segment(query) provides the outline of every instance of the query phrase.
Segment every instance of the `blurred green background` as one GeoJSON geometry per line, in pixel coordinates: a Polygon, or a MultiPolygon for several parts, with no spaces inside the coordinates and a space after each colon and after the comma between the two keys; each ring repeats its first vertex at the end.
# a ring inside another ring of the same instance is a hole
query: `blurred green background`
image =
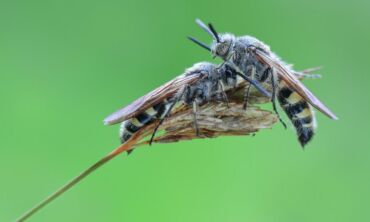
{"type": "Polygon", "coordinates": [[[33,217],[30,221],[203,221],[221,222],[230,221],[370,221],[370,205],[369,78],[370,2],[365,0],[341,1],[292,1],[244,1],[240,0],[220,1],[88,1],[84,0],[50,1],[45,0],[23,1],[2,1],[0,3],[0,122],[0,221],[11,221],[118,145],[118,126],[108,127],[101,124],[104,117],[179,74],[186,68],[199,61],[213,61],[206,51],[189,42],[185,37],[190,34],[208,43],[210,39],[193,21],[198,17],[206,21],[212,21],[219,32],[229,31],[239,35],[250,34],[270,44],[275,52],[299,69],[323,65],[322,80],[307,80],[305,84],[341,118],[333,122],[318,112],[319,129],[313,141],[302,151],[292,128],[285,130],[278,124],[271,130],[262,131],[255,137],[232,137],[167,144],[139,149],[128,158],[123,155],[114,160],[33,217]]]}

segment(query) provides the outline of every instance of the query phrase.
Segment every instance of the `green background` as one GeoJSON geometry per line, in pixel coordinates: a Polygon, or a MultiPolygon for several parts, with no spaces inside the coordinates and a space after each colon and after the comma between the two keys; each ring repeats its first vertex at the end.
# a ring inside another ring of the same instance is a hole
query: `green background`
{"type": "Polygon", "coordinates": [[[78,0],[56,1],[36,0],[30,1],[0,0],[0,136],[0,221],[11,221],[98,159],[118,145],[118,126],[108,127],[101,124],[104,117],[179,74],[186,68],[199,61],[213,61],[206,51],[189,42],[185,37],[190,34],[207,42],[211,40],[193,21],[198,17],[206,21],[212,21],[218,31],[229,31],[238,35],[249,34],[255,36],[269,44],[275,52],[299,69],[323,65],[322,80],[307,80],[305,84],[339,116],[340,121],[333,121],[318,113],[319,127],[315,139],[302,151],[292,128],[285,130],[278,124],[271,130],[262,131],[255,137],[229,137],[161,145],[139,149],[128,158],[123,155],[114,160],[33,217],[30,221],[207,221],[217,222],[234,221],[370,221],[370,206],[369,77],[370,3],[366,0],[340,1],[265,1],[145,1],[88,1],[78,0]]]}

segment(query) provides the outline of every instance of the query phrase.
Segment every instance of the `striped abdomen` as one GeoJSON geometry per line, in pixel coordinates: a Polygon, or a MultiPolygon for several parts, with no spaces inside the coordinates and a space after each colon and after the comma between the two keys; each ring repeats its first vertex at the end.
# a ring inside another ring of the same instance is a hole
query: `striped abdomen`
{"type": "Polygon", "coordinates": [[[298,139],[302,146],[303,147],[311,140],[314,135],[316,125],[315,118],[312,108],[298,93],[285,86],[283,86],[278,93],[278,100],[281,106],[293,124],[295,128],[297,133],[298,139]]]}
{"type": "Polygon", "coordinates": [[[120,132],[120,137],[121,143],[124,143],[130,139],[133,134],[146,125],[147,125],[151,123],[162,116],[166,110],[167,100],[164,100],[134,117],[123,122],[122,121],[120,132]]]}

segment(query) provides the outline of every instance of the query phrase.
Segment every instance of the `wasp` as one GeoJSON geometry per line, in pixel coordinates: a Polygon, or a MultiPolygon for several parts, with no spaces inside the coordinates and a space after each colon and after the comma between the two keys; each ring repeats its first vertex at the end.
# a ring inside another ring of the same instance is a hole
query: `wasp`
{"type": "MultiPolygon", "coordinates": [[[[214,57],[219,57],[223,59],[224,63],[229,65],[237,71],[260,83],[266,83],[272,88],[271,99],[274,110],[282,124],[287,127],[280,117],[275,104],[276,99],[294,126],[300,143],[303,147],[311,140],[314,135],[316,127],[316,121],[312,106],[330,118],[335,120],[339,118],[328,108],[310,91],[298,80],[298,72],[295,71],[271,50],[269,46],[256,38],[248,35],[238,37],[230,33],[217,33],[211,22],[207,25],[197,18],[196,22],[201,28],[211,35],[213,40],[210,47],[203,43],[192,37],[188,37],[192,41],[211,52],[214,57]]],[[[249,87],[247,87],[245,93],[245,105],[246,107],[249,91],[249,87]]]]}
{"type": "Polygon", "coordinates": [[[118,111],[108,116],[103,122],[107,125],[121,123],[120,134],[121,143],[125,143],[138,131],[145,126],[151,124],[156,121],[159,121],[155,128],[151,138],[151,143],[159,127],[170,114],[175,105],[181,102],[191,108],[193,112],[195,133],[198,137],[199,133],[197,125],[197,111],[199,106],[210,101],[219,101],[228,103],[228,99],[225,91],[232,89],[246,81],[253,85],[262,93],[266,96],[271,96],[258,82],[236,72],[233,68],[226,64],[221,65],[205,62],[200,62],[185,70],[185,72],[177,77],[138,99],[129,105],[118,111]]]}

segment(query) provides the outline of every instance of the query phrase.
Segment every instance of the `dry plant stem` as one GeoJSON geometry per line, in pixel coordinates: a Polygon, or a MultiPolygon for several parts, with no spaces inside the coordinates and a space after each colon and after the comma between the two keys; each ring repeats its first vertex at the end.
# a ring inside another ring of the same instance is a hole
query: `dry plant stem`
{"type": "Polygon", "coordinates": [[[104,157],[91,166],[80,174],[48,197],[33,208],[24,214],[24,215],[15,221],[20,222],[24,221],[51,202],[59,196],[64,193],[72,187],[78,183],[87,176],[118,155],[123,152],[128,150],[132,148],[132,146],[136,143],[138,138],[139,138],[139,134],[135,135],[137,136],[132,137],[132,139],[126,143],[120,146],[104,157]]]}
{"type": "MultiPolygon", "coordinates": [[[[198,138],[194,130],[192,109],[183,105],[178,106],[161,126],[159,129],[165,132],[161,135],[157,135],[153,141],[157,143],[164,143],[177,142],[183,140],[187,140],[203,138],[214,138],[219,136],[242,135],[248,135],[256,132],[261,129],[270,128],[277,122],[277,116],[269,111],[258,108],[253,104],[261,104],[269,102],[269,98],[262,96],[257,90],[252,88],[250,93],[249,104],[247,110],[243,110],[243,105],[244,87],[248,85],[244,83],[238,86],[238,88],[228,91],[227,96],[229,101],[229,105],[223,102],[211,102],[201,106],[197,115],[197,120],[200,134],[198,138]]],[[[156,122],[145,127],[136,133],[127,143],[123,144],[91,166],[80,174],[26,213],[16,221],[20,222],[24,221],[38,211],[44,207],[59,196],[64,193],[94,171],[118,155],[123,152],[149,143],[146,137],[151,134],[157,122],[156,122]]],[[[271,90],[268,84],[264,84],[264,88],[271,90]]],[[[305,72],[310,73],[313,69],[305,72]]]]}
{"type": "MultiPolygon", "coordinates": [[[[211,138],[226,135],[247,135],[256,132],[260,129],[269,128],[276,122],[276,116],[269,111],[262,110],[257,107],[250,106],[246,111],[242,107],[242,102],[236,103],[241,99],[237,95],[235,98],[230,96],[231,102],[229,107],[224,103],[219,103],[215,102],[205,104],[199,108],[198,121],[200,133],[200,137],[196,136],[194,131],[192,110],[183,105],[178,107],[168,119],[163,124],[159,129],[165,131],[165,133],[155,137],[154,142],[176,142],[182,140],[189,140],[197,138],[211,138]]],[[[24,221],[68,190],[94,171],[118,155],[123,152],[148,143],[148,141],[137,143],[152,133],[156,123],[154,123],[143,128],[139,131],[128,141],[117,148],[94,164],[83,172],[44,200],[26,213],[16,221],[20,222],[24,221]]],[[[251,101],[255,102],[264,100],[258,99],[251,97],[251,101]]]]}
{"type": "MultiPolygon", "coordinates": [[[[202,138],[214,138],[219,136],[242,135],[248,135],[256,132],[261,129],[270,128],[277,122],[277,118],[275,114],[269,111],[261,109],[255,106],[257,104],[269,103],[270,99],[262,95],[252,86],[248,102],[249,104],[247,110],[243,110],[243,105],[244,87],[249,86],[246,82],[234,89],[227,91],[227,96],[229,101],[229,105],[223,102],[211,102],[200,106],[199,113],[197,113],[197,119],[200,135],[197,137],[194,130],[192,109],[183,105],[178,106],[164,122],[159,129],[163,131],[163,135],[157,135],[153,141],[159,143],[164,143],[177,142],[181,140],[188,140],[202,138]]],[[[21,217],[16,222],[20,222],[24,221],[78,183],[83,179],[121,153],[149,143],[146,137],[152,133],[157,121],[136,132],[131,139],[117,148],[84,171],[79,175],[52,194],[21,217]]],[[[318,69],[313,68],[301,72],[301,73],[308,74],[318,69]]],[[[269,84],[262,85],[270,92],[271,88],[269,84]]],[[[300,78],[304,78],[303,74],[300,78]]]]}

